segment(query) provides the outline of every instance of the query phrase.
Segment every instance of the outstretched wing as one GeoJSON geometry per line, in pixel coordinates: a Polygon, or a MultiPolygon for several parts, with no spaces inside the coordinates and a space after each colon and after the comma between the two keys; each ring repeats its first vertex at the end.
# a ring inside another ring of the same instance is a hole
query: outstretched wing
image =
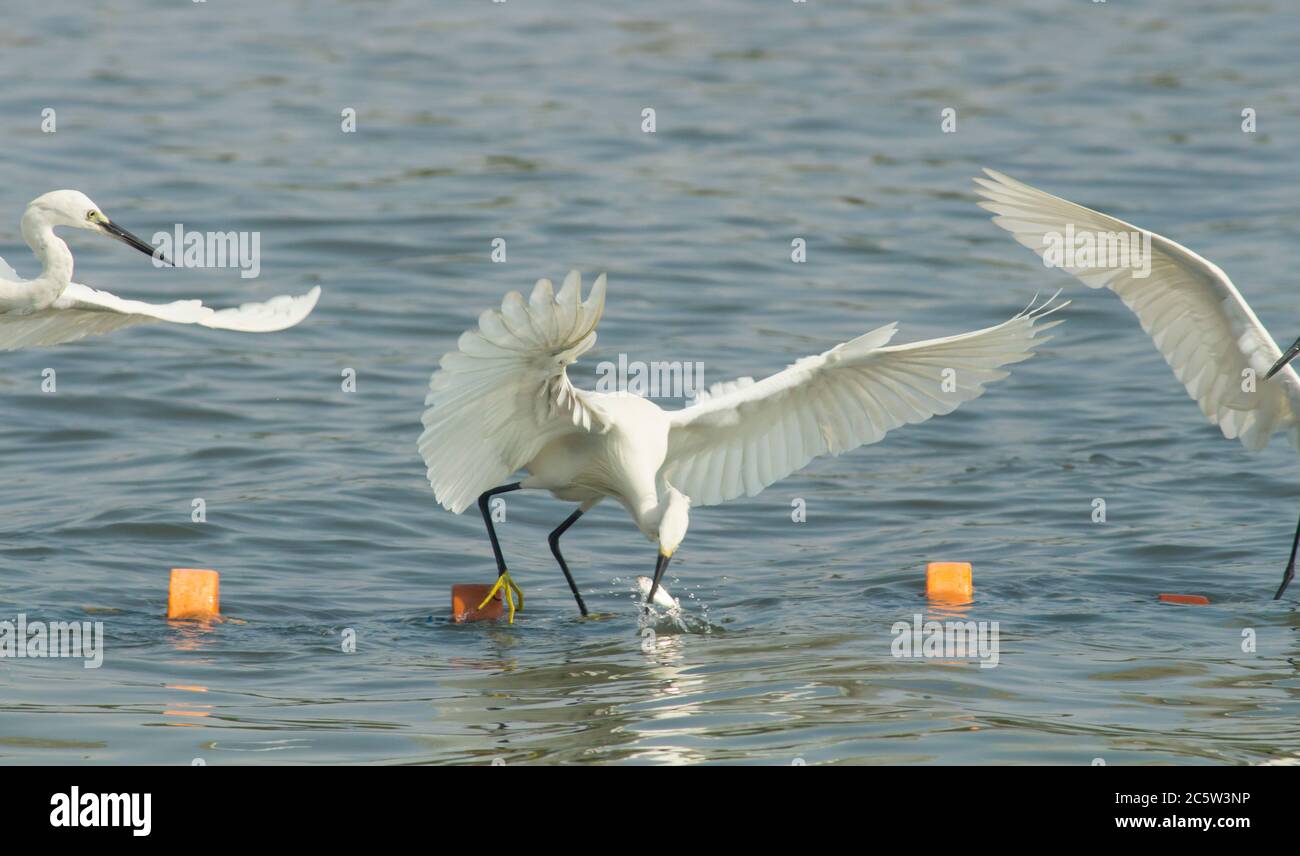
{"type": "Polygon", "coordinates": [[[1043,316],[1061,307],[1047,303],[1036,309],[1032,306],[1002,324],[966,334],[890,347],[897,324],[887,325],[817,356],[803,358],[784,370],[756,383],[749,379],[718,385],[693,405],[670,415],[670,436],[664,474],[670,484],[688,495],[695,505],[714,505],[741,495],[752,496],[823,454],[837,455],[877,441],[894,428],[946,413],[982,394],[986,384],[1008,376],[1001,367],[1027,359],[1036,345],[1050,338],[1039,334],[1061,322],[1041,322],[1043,316]]]}
{"type": "Polygon", "coordinates": [[[295,326],[309,315],[319,299],[320,287],[315,287],[301,296],[279,296],[265,302],[244,304],[236,308],[217,310],[207,307],[197,300],[186,300],[163,304],[153,304],[122,298],[72,282],[49,308],[29,313],[0,313],[0,351],[60,344],[145,323],[163,322],[186,324],[243,332],[273,332],[295,326]]]}
{"type": "Polygon", "coordinates": [[[1150,276],[1137,277],[1132,266],[1110,266],[1099,256],[1091,267],[1064,267],[1091,288],[1109,287],[1134,312],[1176,376],[1207,417],[1228,438],[1237,438],[1251,451],[1262,449],[1275,431],[1291,428],[1293,440],[1300,449],[1297,415],[1300,411],[1300,375],[1289,365],[1267,382],[1263,377],[1281,355],[1280,349],[1225,273],[1216,265],[1169,239],[1031,187],[992,170],[985,170],[989,178],[976,178],[982,207],[996,214],[992,221],[1013,234],[1016,240],[1043,257],[1070,226],[1075,234],[1136,233],[1150,240],[1150,276]],[[1244,384],[1252,369],[1256,384],[1244,384]]]}
{"type": "Polygon", "coordinates": [[[565,368],[595,344],[597,325],[603,312],[606,286],[604,274],[595,281],[586,300],[582,301],[580,275],[572,270],[556,295],[549,280],[538,280],[527,303],[517,291],[507,294],[499,311],[489,309],[480,316],[478,329],[466,331],[459,339],[457,350],[444,355],[431,379],[418,449],[428,467],[427,475],[439,502],[451,512],[460,513],[485,491],[500,484],[535,457],[549,441],[569,431],[605,431],[603,416],[589,395],[571,385],[565,368]]]}

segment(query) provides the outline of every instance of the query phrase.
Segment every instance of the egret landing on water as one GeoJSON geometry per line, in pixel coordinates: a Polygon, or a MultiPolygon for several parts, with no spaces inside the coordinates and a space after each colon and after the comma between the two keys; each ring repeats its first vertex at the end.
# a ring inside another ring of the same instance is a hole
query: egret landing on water
{"type": "Polygon", "coordinates": [[[891,323],[757,382],[749,378],[716,385],[686,409],[668,412],[640,396],[583,391],[572,385],[565,368],[593,346],[605,302],[606,277],[598,277],[584,302],[576,270],[555,295],[550,280],[539,280],[527,301],[516,291],[506,296],[500,309],[483,312],[477,330],[466,331],[432,377],[419,445],[437,501],[457,515],[477,500],[499,570],[493,593],[503,588],[513,622],[517,589],[508,572],[487,504],[493,495],[520,489],[539,489],[579,507],[549,535],[550,546],[584,617],[588,610],[558,546],[560,537],[587,511],[608,496],[623,505],[643,534],[659,548],[646,604],[652,603],[666,567],[687,532],[690,505],[713,505],[741,496],[752,496],[823,454],[837,455],[879,440],[892,428],[947,413],[983,393],[985,384],[1008,376],[1001,367],[1029,358],[1043,331],[1059,322],[1042,322],[1051,304],[1029,308],[1000,325],[961,335],[890,347],[897,325],[891,323]],[[520,482],[502,484],[521,468],[530,474],[520,482]]]}
{"type": "MultiPolygon", "coordinates": [[[[1169,239],[1031,187],[992,170],[985,170],[989,178],[975,178],[983,207],[996,215],[993,222],[1012,233],[1017,241],[1044,256],[1071,227],[1076,236],[1090,234],[1100,248],[1100,235],[1135,233],[1150,241],[1149,277],[1134,276],[1135,266],[1099,253],[1089,266],[1063,266],[1091,288],[1109,287],[1134,312],[1177,377],[1211,423],[1217,424],[1226,438],[1237,438],[1251,451],[1263,450],[1273,433],[1286,430],[1300,450],[1300,377],[1289,364],[1300,352],[1300,339],[1283,353],[1225,273],[1216,265],[1169,239]],[[1262,375],[1258,386],[1245,381],[1262,375]]],[[[1287,567],[1274,599],[1279,599],[1294,576],[1300,528],[1298,524],[1287,567]]]]}
{"type": "Polygon", "coordinates": [[[43,267],[39,278],[24,281],[0,258],[0,351],[52,345],[140,324],[161,321],[243,332],[273,332],[292,327],[308,316],[319,298],[319,286],[300,296],[279,296],[263,303],[250,303],[234,308],[214,310],[193,299],[155,305],[122,298],[72,282],[73,258],[68,246],[53,230],[62,227],[82,229],[106,235],[148,255],[155,255],[154,248],[108,219],[91,199],[76,190],[59,190],[42,195],[28,204],[21,221],[21,233],[43,267]]]}

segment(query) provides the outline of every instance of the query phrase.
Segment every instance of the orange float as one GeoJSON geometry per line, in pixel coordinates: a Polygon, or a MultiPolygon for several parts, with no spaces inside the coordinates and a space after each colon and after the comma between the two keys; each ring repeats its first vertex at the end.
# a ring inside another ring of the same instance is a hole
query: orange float
{"type": "Polygon", "coordinates": [[[169,590],[168,618],[182,620],[207,620],[219,617],[219,573],[213,570],[200,569],[176,568],[171,570],[169,590]]]}
{"type": "Polygon", "coordinates": [[[927,564],[926,583],[926,594],[929,599],[934,600],[967,602],[971,600],[973,595],[972,570],[970,563],[962,562],[932,562],[927,564]]]}
{"type": "Polygon", "coordinates": [[[457,623],[501,619],[505,614],[501,591],[497,592],[481,610],[477,606],[485,600],[493,586],[489,584],[457,584],[452,586],[452,620],[457,623]]]}

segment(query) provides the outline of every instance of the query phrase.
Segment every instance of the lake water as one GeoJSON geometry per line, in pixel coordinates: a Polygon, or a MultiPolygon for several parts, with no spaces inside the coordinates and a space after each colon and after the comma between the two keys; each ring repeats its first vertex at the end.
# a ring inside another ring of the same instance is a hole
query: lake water
{"type": "Polygon", "coordinates": [[[987,165],[1185,242],[1226,268],[1279,340],[1300,334],[1294,295],[1300,101],[1295,48],[1300,22],[1285,3],[1003,4],[666,2],[622,4],[111,0],[33,6],[7,16],[0,38],[1,254],[27,277],[36,270],[17,228],[23,205],[47,189],[78,187],[137,235],[185,228],[260,232],[261,272],[153,269],[141,255],[88,234],[70,235],[80,282],[142,300],[197,296],[221,306],[322,286],[320,307],[300,328],[265,336],[146,326],[62,347],[0,354],[0,619],[103,621],[105,661],[0,659],[0,762],[28,764],[623,763],[1257,763],[1300,751],[1296,596],[1272,602],[1300,506],[1293,452],[1282,439],[1253,456],[1206,424],[1122,303],[1044,267],[977,209],[969,178],[987,165]],[[528,606],[514,626],[449,623],[449,587],[494,578],[482,521],[438,508],[415,450],[428,375],[459,334],[505,293],[575,268],[611,277],[599,344],[570,374],[591,387],[599,360],[700,360],[708,382],[767,372],[895,319],[903,341],[989,326],[1062,285],[1073,300],[1052,343],[973,404],[840,458],[821,460],[755,498],[698,510],[666,581],[685,608],[687,631],[639,632],[635,577],[652,572],[655,552],[613,502],[598,507],[565,536],[566,555],[598,620],[581,621],[545,539],[572,508],[546,496],[510,494],[500,536],[528,606]],[[973,562],[976,600],[955,615],[1000,624],[999,665],[891,656],[893,623],[947,617],[923,598],[924,564],[937,559],[973,562]],[[170,567],[218,568],[227,623],[206,627],[164,620],[170,567]],[[1159,604],[1159,592],[1206,594],[1211,606],[1159,604]],[[1258,133],[1242,133],[1242,109],[1257,110],[1258,133]],[[790,261],[793,238],[807,240],[807,263],[790,261]],[[492,239],[506,239],[507,262],[491,262],[492,239]],[[958,111],[955,134],[939,128],[946,107],[958,111]],[[656,133],[642,132],[643,109],[655,109],[656,133]]]}

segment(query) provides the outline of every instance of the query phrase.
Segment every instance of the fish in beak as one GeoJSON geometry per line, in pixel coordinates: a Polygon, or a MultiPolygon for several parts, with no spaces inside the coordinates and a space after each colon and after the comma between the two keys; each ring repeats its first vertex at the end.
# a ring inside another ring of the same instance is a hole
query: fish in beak
{"type": "Polygon", "coordinates": [[[651,605],[655,600],[656,594],[659,589],[661,580],[670,562],[672,553],[661,548],[657,560],[654,575],[645,597],[644,606],[645,614],[649,614],[651,605]]]}

